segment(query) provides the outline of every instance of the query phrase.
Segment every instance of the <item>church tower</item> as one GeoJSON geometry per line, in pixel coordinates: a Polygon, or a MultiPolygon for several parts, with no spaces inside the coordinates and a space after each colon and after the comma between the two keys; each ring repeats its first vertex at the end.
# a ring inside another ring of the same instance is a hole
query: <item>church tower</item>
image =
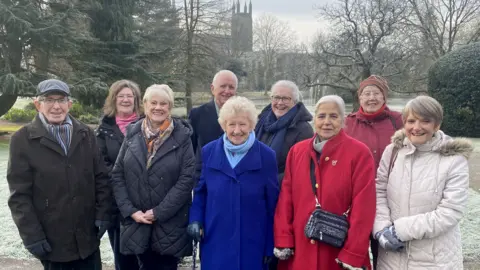
{"type": "Polygon", "coordinates": [[[249,8],[247,11],[247,0],[245,0],[243,13],[241,10],[240,1],[241,0],[237,0],[236,5],[234,1],[232,8],[231,38],[231,47],[234,52],[251,52],[253,49],[253,29],[252,8],[252,4],[251,0],[249,4],[249,8]]]}

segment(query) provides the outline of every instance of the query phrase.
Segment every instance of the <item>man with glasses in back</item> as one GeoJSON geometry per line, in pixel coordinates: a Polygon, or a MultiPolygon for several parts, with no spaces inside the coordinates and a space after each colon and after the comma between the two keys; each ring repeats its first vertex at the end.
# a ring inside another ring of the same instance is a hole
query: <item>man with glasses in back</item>
{"type": "Polygon", "coordinates": [[[68,114],[72,104],[68,85],[62,81],[52,79],[39,82],[37,89],[37,97],[34,102],[38,112],[34,120],[15,133],[11,139],[7,179],[10,190],[8,204],[24,245],[29,252],[41,261],[45,269],[89,269],[96,270],[102,268],[99,247],[100,240],[109,225],[111,200],[111,191],[108,185],[108,174],[100,154],[93,131],[88,127],[68,114]]]}

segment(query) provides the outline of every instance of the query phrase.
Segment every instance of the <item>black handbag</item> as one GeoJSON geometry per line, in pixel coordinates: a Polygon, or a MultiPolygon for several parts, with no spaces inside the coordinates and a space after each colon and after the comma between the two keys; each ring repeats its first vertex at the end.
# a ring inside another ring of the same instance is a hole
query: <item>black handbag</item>
{"type": "Polygon", "coordinates": [[[305,235],[309,239],[322,242],[337,248],[343,247],[347,234],[349,228],[349,224],[347,218],[350,208],[343,214],[339,215],[331,213],[322,209],[317,197],[316,191],[315,168],[314,161],[311,159],[310,170],[310,175],[312,187],[316,201],[316,205],[315,209],[309,218],[304,230],[305,235]]]}

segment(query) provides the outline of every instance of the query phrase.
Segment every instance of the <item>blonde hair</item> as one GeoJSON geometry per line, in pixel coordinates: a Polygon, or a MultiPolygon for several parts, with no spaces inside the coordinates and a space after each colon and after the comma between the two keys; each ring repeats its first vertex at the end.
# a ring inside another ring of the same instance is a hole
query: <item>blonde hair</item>
{"type": "Polygon", "coordinates": [[[225,130],[225,125],[227,120],[238,115],[243,113],[247,114],[247,119],[251,122],[253,129],[257,122],[257,111],[254,103],[245,97],[237,96],[229,98],[219,111],[218,121],[221,127],[225,130]]]}
{"type": "Polygon", "coordinates": [[[174,95],[173,91],[168,85],[164,84],[155,84],[153,85],[152,85],[147,88],[143,97],[143,101],[144,103],[150,100],[152,96],[157,95],[166,98],[170,106],[170,110],[174,105],[174,95]]]}
{"type": "Polygon", "coordinates": [[[431,97],[427,96],[417,96],[417,97],[407,102],[403,110],[402,114],[402,118],[404,125],[408,117],[411,114],[418,116],[424,119],[432,120],[436,125],[440,126],[443,120],[443,109],[440,103],[435,99],[431,97]]]}
{"type": "Polygon", "coordinates": [[[134,97],[134,112],[138,115],[142,114],[143,110],[142,104],[140,102],[141,92],[138,85],[134,82],[129,80],[119,80],[115,82],[110,86],[108,95],[105,101],[103,109],[104,115],[111,117],[115,116],[117,112],[116,105],[117,94],[125,88],[129,88],[132,92],[134,97]]]}

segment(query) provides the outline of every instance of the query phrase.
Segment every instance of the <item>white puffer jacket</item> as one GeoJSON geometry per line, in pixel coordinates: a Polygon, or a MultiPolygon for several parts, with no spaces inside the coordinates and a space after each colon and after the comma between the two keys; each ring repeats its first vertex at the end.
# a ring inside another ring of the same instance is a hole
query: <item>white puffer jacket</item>
{"type": "Polygon", "coordinates": [[[398,238],[405,242],[406,249],[400,252],[392,252],[379,248],[378,265],[378,270],[414,270],[418,269],[453,270],[463,269],[463,262],[460,229],[459,224],[467,205],[469,182],[469,169],[467,160],[473,149],[471,142],[465,139],[453,139],[440,131],[436,132],[433,138],[426,144],[416,147],[409,141],[403,130],[398,130],[392,138],[392,142],[384,152],[377,173],[376,185],[377,193],[377,210],[373,234],[393,224],[396,230],[398,238]],[[388,180],[387,176],[390,159],[394,145],[399,147],[398,154],[388,180]]]}

